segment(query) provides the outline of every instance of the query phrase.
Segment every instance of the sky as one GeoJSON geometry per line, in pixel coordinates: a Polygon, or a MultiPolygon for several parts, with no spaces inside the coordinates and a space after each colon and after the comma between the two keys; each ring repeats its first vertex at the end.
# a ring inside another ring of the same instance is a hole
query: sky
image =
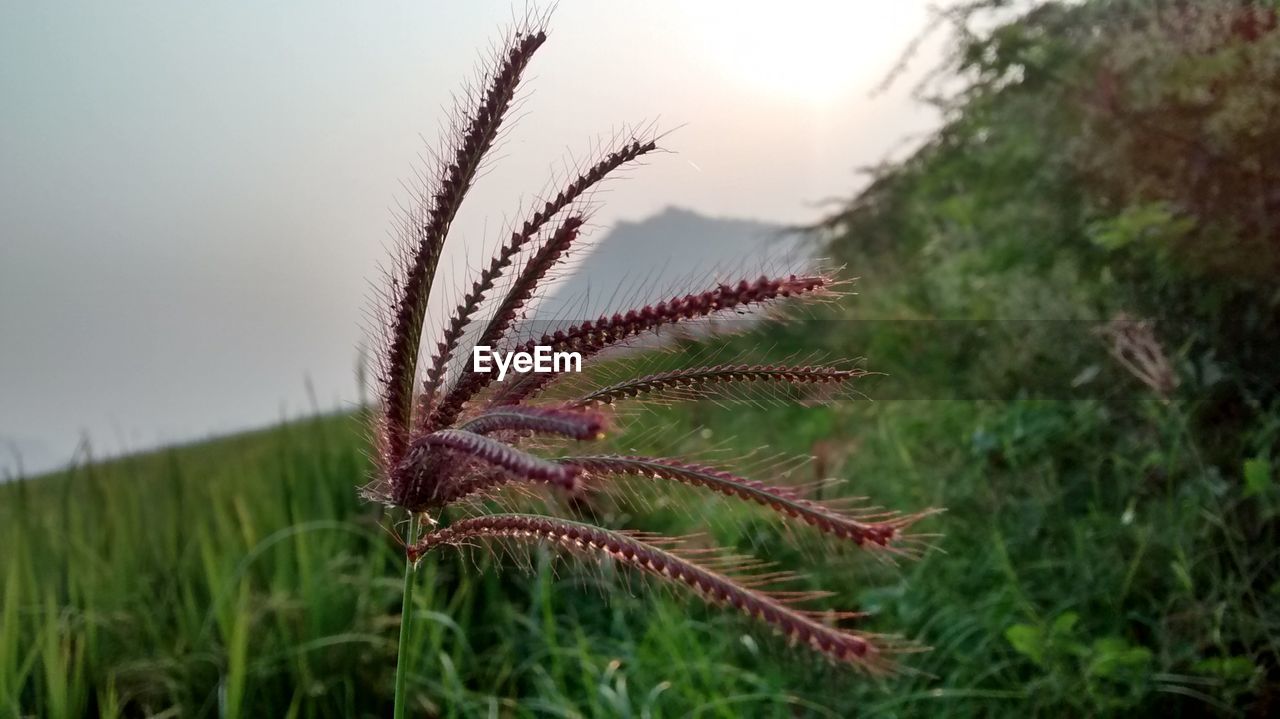
{"type": "MultiPolygon", "coordinates": [[[[525,4],[521,2],[116,2],[43,0],[0,7],[0,474],[42,471],[70,461],[82,437],[100,457],[257,426],[309,412],[308,383],[321,410],[349,407],[358,397],[355,371],[370,283],[380,278],[398,202],[441,131],[456,92],[525,4]]],[[[610,186],[592,222],[598,237],[618,220],[638,220],[674,205],[711,215],[785,223],[817,220],[829,198],[850,197],[864,181],[857,169],[899,153],[937,124],[936,114],[910,98],[910,76],[878,95],[872,92],[928,18],[924,0],[791,0],[775,3],[724,0],[623,2],[560,0],[552,18],[548,41],[533,62],[515,122],[456,222],[440,275],[442,293],[458,286],[519,210],[572,164],[630,126],[656,123],[669,150],[610,186]]],[[[912,68],[928,69],[941,49],[926,44],[912,68]]]]}

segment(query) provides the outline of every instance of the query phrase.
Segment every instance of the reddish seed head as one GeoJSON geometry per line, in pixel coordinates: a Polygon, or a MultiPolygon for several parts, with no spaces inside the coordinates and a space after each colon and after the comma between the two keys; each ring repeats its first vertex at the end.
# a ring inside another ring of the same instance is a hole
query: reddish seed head
{"type": "MultiPolygon", "coordinates": [[[[716,283],[709,288],[569,326],[524,344],[513,341],[509,334],[549,276],[573,248],[585,221],[577,206],[586,193],[616,169],[657,149],[654,140],[631,139],[605,154],[522,221],[455,307],[434,347],[421,392],[415,396],[419,347],[436,268],[450,226],[496,137],[526,65],[547,37],[541,30],[516,33],[484,87],[465,111],[423,208],[407,223],[410,247],[401,272],[392,277],[382,384],[383,413],[378,422],[387,495],[399,506],[413,510],[437,509],[514,485],[541,484],[572,492],[585,472],[603,482],[620,473],[676,482],[758,504],[828,535],[859,544],[892,547],[915,517],[857,518],[810,500],[793,488],[759,482],[718,469],[667,458],[598,456],[543,458],[518,445],[531,438],[564,445],[601,438],[607,425],[605,416],[590,408],[675,389],[698,390],[732,383],[827,384],[848,381],[860,373],[821,366],[729,365],[678,370],[624,380],[564,405],[532,406],[550,378],[529,374],[487,394],[489,376],[465,370],[450,379],[451,360],[469,335],[478,337],[478,343],[526,352],[538,344],[581,353],[584,363],[605,350],[643,334],[722,311],[737,311],[789,297],[813,295],[831,283],[819,274],[716,283]],[[499,278],[512,273],[506,293],[490,298],[499,278]],[[483,325],[477,320],[481,306],[495,309],[483,325]]],[[[795,642],[807,644],[830,658],[870,668],[881,666],[881,650],[864,637],[828,626],[792,606],[798,593],[770,593],[759,588],[771,575],[744,575],[700,565],[688,557],[635,538],[590,525],[530,515],[481,515],[429,532],[405,552],[412,563],[437,546],[500,539],[550,544],[569,551],[602,555],[755,617],[795,642]]]]}

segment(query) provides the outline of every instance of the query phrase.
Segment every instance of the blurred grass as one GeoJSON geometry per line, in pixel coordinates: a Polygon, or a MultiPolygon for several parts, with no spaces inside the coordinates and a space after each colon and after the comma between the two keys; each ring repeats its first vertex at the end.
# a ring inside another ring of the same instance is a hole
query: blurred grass
{"type": "MultiPolygon", "coordinates": [[[[1233,526],[1233,516],[1275,496],[1245,498],[1226,478],[1205,475],[1182,428],[1188,408],[1164,403],[888,401],[741,413],[707,405],[640,416],[640,426],[659,426],[693,455],[732,436],[730,446],[806,452],[822,439],[844,443],[847,491],[895,508],[948,507],[924,529],[947,533],[940,551],[898,568],[800,541],[758,512],[692,493],[657,502],[629,525],[674,532],[707,527],[721,540],[805,568],[812,583],[836,590],[838,603],[873,612],[868,627],[915,637],[933,650],[904,659],[913,673],[880,684],[791,650],[750,624],[597,571],[579,574],[540,555],[532,574],[494,572],[449,555],[434,557],[420,571],[412,694],[420,713],[431,716],[844,716],[857,711],[916,716],[1109,711],[1133,706],[1225,708],[1260,682],[1262,662],[1239,644],[1244,636],[1275,652],[1277,587],[1252,586],[1247,570],[1276,560],[1273,542],[1261,556],[1233,526]]],[[[379,526],[380,511],[358,500],[355,489],[367,472],[358,416],[312,418],[267,431],[78,468],[65,474],[0,487],[5,550],[0,557],[4,601],[0,637],[0,714],[41,716],[377,716],[386,713],[392,680],[398,610],[398,546],[379,526]]],[[[642,430],[615,441],[657,436],[642,430]]]]}

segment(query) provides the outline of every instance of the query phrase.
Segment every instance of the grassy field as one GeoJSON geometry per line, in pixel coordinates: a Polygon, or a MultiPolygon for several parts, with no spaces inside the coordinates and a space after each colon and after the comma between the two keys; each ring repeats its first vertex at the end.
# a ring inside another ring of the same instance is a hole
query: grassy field
{"type": "MultiPolygon", "coordinates": [[[[539,555],[531,573],[491,571],[443,554],[421,571],[412,691],[423,714],[433,716],[844,716],[856,711],[907,716],[1088,712],[1226,709],[1261,681],[1258,657],[1242,652],[1237,638],[1251,637],[1274,653],[1276,589],[1248,587],[1249,569],[1276,556],[1257,556],[1230,518],[1254,504],[1222,478],[1195,477],[1202,467],[1184,433],[1185,407],[1150,403],[890,401],[765,410],[762,421],[710,406],[645,416],[693,452],[733,436],[732,446],[808,451],[819,441],[843,448],[846,491],[901,509],[944,505],[950,511],[926,523],[945,550],[896,568],[858,556],[825,556],[816,545],[793,548],[776,524],[748,509],[727,516],[719,500],[691,494],[653,502],[638,526],[669,531],[708,529],[723,541],[810,569],[814,582],[838,589],[840,603],[870,611],[869,628],[903,633],[933,648],[904,660],[911,673],[879,683],[789,649],[756,627],[600,571],[579,572],[539,555]],[[1116,439],[1115,427],[1142,424],[1142,444],[1116,439]]],[[[4,597],[0,655],[0,711],[8,715],[375,716],[387,713],[398,623],[398,546],[380,527],[380,511],[358,500],[354,489],[366,475],[362,422],[346,416],[309,419],[271,430],[81,468],[67,474],[0,487],[5,550],[0,558],[4,597]]]]}

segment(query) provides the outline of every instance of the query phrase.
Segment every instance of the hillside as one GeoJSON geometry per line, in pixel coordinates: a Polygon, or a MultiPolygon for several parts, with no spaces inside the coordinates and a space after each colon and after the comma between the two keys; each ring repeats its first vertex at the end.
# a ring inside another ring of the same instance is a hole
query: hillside
{"type": "Polygon", "coordinates": [[[670,207],[655,215],[638,221],[620,221],[576,262],[568,275],[538,309],[539,317],[586,319],[618,308],[662,300],[673,292],[686,290],[693,278],[779,270],[804,261],[805,255],[799,245],[799,236],[785,234],[782,227],[758,221],[708,217],[686,209],[670,207]]]}

